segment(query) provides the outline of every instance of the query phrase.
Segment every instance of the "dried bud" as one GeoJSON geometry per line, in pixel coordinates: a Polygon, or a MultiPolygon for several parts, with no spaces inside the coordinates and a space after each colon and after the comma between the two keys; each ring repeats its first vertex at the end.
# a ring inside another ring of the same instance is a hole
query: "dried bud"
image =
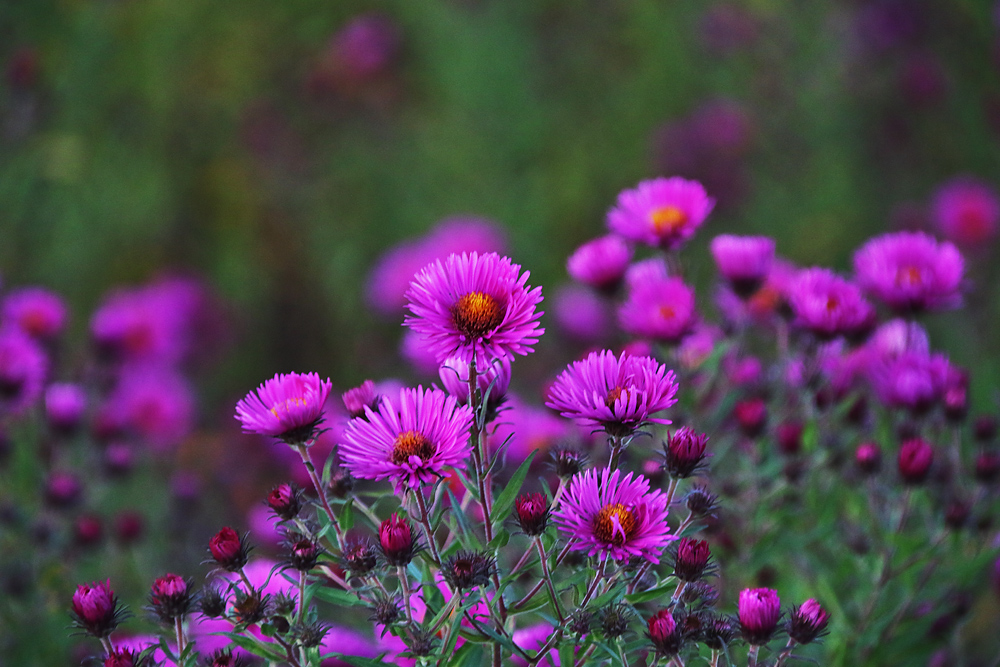
{"type": "Polygon", "coordinates": [[[463,550],[445,560],[441,570],[446,582],[453,588],[460,590],[467,590],[480,586],[488,585],[491,576],[495,570],[496,563],[494,559],[484,553],[479,553],[463,550]]]}
{"type": "Polygon", "coordinates": [[[672,477],[676,479],[681,479],[689,477],[701,468],[705,453],[708,436],[704,434],[697,434],[688,427],[683,427],[668,436],[667,441],[663,443],[664,455],[663,469],[672,477]]]}
{"type": "Polygon", "coordinates": [[[977,480],[985,484],[995,483],[1000,476],[1000,453],[996,452],[981,452],[977,457],[975,463],[975,476],[977,480]]]}
{"type": "Polygon", "coordinates": [[[344,546],[342,560],[345,567],[353,576],[364,577],[374,570],[377,564],[377,549],[368,538],[354,538],[348,537],[344,546]]]}
{"type": "Polygon", "coordinates": [[[310,570],[315,566],[320,555],[323,551],[318,542],[300,534],[293,532],[289,532],[287,536],[286,546],[288,553],[287,563],[291,567],[302,572],[306,572],[310,570]]]}
{"type": "Polygon", "coordinates": [[[400,609],[396,599],[380,596],[376,599],[375,604],[372,608],[372,614],[369,618],[370,621],[385,626],[393,625],[400,617],[400,609]]]}
{"type": "Polygon", "coordinates": [[[217,618],[225,613],[227,603],[221,591],[213,587],[206,590],[201,596],[199,602],[200,611],[205,616],[209,618],[217,618]]]}
{"type": "Polygon", "coordinates": [[[902,443],[898,458],[898,466],[901,477],[906,484],[920,484],[927,479],[933,459],[933,450],[930,444],[919,438],[915,438],[902,443]]]}
{"type": "Polygon", "coordinates": [[[516,499],[514,506],[514,514],[521,529],[526,535],[533,536],[540,535],[545,531],[549,514],[548,503],[544,495],[539,493],[523,494],[516,499]]]}
{"type": "Polygon", "coordinates": [[[719,596],[719,591],[713,586],[704,581],[695,581],[689,583],[684,588],[681,595],[681,601],[685,603],[688,607],[703,606],[710,606],[714,604],[719,596]]]}
{"type": "Polygon", "coordinates": [[[296,642],[307,648],[312,648],[320,645],[324,637],[331,627],[323,622],[315,622],[310,624],[298,625],[293,628],[292,635],[296,642]]]}
{"type": "Polygon", "coordinates": [[[734,408],[735,417],[742,431],[746,437],[753,439],[759,437],[764,431],[767,421],[767,407],[765,402],[760,398],[752,398],[737,402],[734,408]]]}
{"type": "Polygon", "coordinates": [[[880,469],[882,456],[881,451],[877,443],[869,441],[861,443],[857,448],[855,452],[855,461],[859,470],[866,474],[874,474],[880,469]]]}
{"type": "Polygon", "coordinates": [[[777,442],[780,450],[783,454],[791,456],[798,454],[801,450],[802,446],[802,436],[804,428],[801,422],[795,421],[788,421],[779,425],[776,430],[777,442]]]}
{"type": "Polygon", "coordinates": [[[296,609],[296,600],[294,595],[285,592],[281,592],[272,597],[272,614],[277,615],[283,615],[287,616],[293,614],[296,609]]]}
{"type": "Polygon", "coordinates": [[[616,603],[603,609],[598,613],[602,631],[606,638],[613,639],[622,636],[628,630],[628,626],[634,615],[631,608],[626,603],[616,603]]]}
{"type": "Polygon", "coordinates": [[[981,443],[986,444],[991,443],[996,436],[998,428],[997,420],[993,416],[984,415],[977,418],[973,425],[973,433],[976,440],[981,443]]]}
{"type": "Polygon", "coordinates": [[[209,658],[208,667],[247,667],[248,663],[242,655],[234,655],[229,649],[219,649],[209,658]]]}
{"type": "Polygon", "coordinates": [[[301,497],[303,493],[295,484],[284,483],[274,487],[268,496],[267,501],[268,506],[272,509],[279,518],[286,521],[294,519],[298,514],[302,507],[301,497]]]}
{"type": "Polygon", "coordinates": [[[241,570],[248,563],[250,547],[246,542],[246,534],[242,539],[235,530],[229,527],[224,527],[209,541],[209,550],[214,560],[226,570],[234,572],[241,570]]]}
{"type": "Polygon", "coordinates": [[[658,653],[666,657],[671,657],[676,655],[682,647],[684,638],[683,634],[679,629],[669,609],[662,609],[650,618],[648,622],[648,630],[646,634],[656,649],[658,653]]]}
{"type": "Polygon", "coordinates": [[[88,585],[79,585],[72,598],[72,614],[75,625],[94,637],[101,639],[108,637],[117,627],[126,614],[124,608],[120,606],[118,599],[110,587],[110,579],[105,582],[94,582],[88,585]]]}
{"type": "Polygon", "coordinates": [[[436,635],[432,633],[425,631],[421,628],[418,628],[411,633],[410,641],[407,647],[407,654],[414,657],[422,657],[430,655],[433,651],[436,645],[436,635]]]}
{"type": "Polygon", "coordinates": [[[355,480],[348,470],[344,469],[339,469],[332,474],[328,487],[330,493],[335,497],[339,499],[345,499],[354,490],[355,480]]]}
{"type": "Polygon", "coordinates": [[[244,627],[256,624],[265,619],[270,613],[270,595],[264,595],[262,591],[254,589],[247,591],[238,588],[235,589],[232,613],[238,625],[244,627]]]}
{"type": "Polygon", "coordinates": [[[390,518],[382,522],[379,532],[380,543],[382,554],[388,564],[392,566],[405,566],[411,562],[418,549],[409,523],[398,515],[394,513],[390,518]]]}
{"type": "Polygon", "coordinates": [[[572,614],[569,619],[567,625],[568,631],[577,637],[581,637],[591,632],[593,621],[593,613],[585,609],[579,609],[572,614]]]}
{"type": "Polygon", "coordinates": [[[570,478],[585,468],[586,468],[589,462],[589,457],[578,450],[562,447],[554,450],[550,456],[552,460],[550,464],[553,469],[560,478],[566,479],[570,478]]]}
{"type": "Polygon", "coordinates": [[[761,646],[768,643],[775,633],[781,616],[780,605],[780,600],[776,592],[769,588],[759,588],[755,589],[745,589],[739,594],[738,609],[738,615],[742,634],[745,640],[752,645],[761,646]]]}
{"type": "Polygon", "coordinates": [[[701,518],[713,516],[718,507],[718,497],[714,494],[710,493],[706,487],[699,485],[693,487],[688,493],[685,498],[685,505],[695,518],[701,518]]]}
{"type": "Polygon", "coordinates": [[[674,574],[680,581],[693,582],[701,579],[709,565],[710,553],[707,541],[688,538],[683,538],[679,541],[674,561],[674,574]]]}
{"type": "Polygon", "coordinates": [[[730,645],[736,636],[736,630],[734,622],[730,617],[722,615],[712,615],[703,625],[701,636],[702,641],[712,650],[720,650],[730,645]]]}
{"type": "Polygon", "coordinates": [[[165,623],[172,624],[174,620],[183,616],[188,612],[192,604],[191,583],[178,575],[169,573],[155,580],[152,586],[149,599],[150,609],[165,623]]]}
{"type": "Polygon", "coordinates": [[[787,631],[790,638],[801,644],[807,644],[813,641],[825,631],[830,616],[815,599],[809,599],[799,607],[792,609],[787,625],[787,631]]]}

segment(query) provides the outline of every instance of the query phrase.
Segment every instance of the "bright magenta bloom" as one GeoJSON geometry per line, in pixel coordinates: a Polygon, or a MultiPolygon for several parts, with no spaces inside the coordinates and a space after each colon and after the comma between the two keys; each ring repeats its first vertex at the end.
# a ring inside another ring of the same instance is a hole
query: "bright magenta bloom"
{"type": "Polygon", "coordinates": [[[676,537],[669,534],[667,498],[658,490],[649,491],[649,483],[645,477],[630,473],[622,477],[620,469],[611,472],[606,468],[600,471],[591,469],[572,477],[559,509],[552,517],[557,526],[568,535],[573,550],[585,551],[588,556],[605,555],[619,561],[639,556],[656,565],[663,548],[676,537]]]}
{"type": "Polygon", "coordinates": [[[633,356],[623,352],[618,358],[609,350],[591,353],[586,359],[574,362],[558,376],[550,388],[546,405],[584,426],[601,427],[612,435],[621,437],[630,434],[649,421],[668,425],[670,420],[656,419],[650,416],[674,405],[677,386],[674,373],[651,357],[633,356]]]}
{"type": "Polygon", "coordinates": [[[6,329],[0,329],[0,414],[8,413],[17,414],[29,407],[40,397],[49,365],[48,358],[38,343],[18,328],[11,327],[6,329]]]}
{"type": "Polygon", "coordinates": [[[714,207],[714,200],[708,196],[700,183],[677,177],[643,181],[634,189],[621,192],[614,207],[608,212],[607,223],[610,230],[626,238],[664,249],[678,249],[692,236],[714,207]]]}
{"type": "Polygon", "coordinates": [[[768,588],[758,588],[756,589],[745,589],[740,592],[738,603],[738,616],[743,636],[746,641],[753,645],[764,645],[774,636],[781,613],[780,608],[780,600],[776,591],[768,588]]]}
{"type": "Polygon", "coordinates": [[[4,325],[10,324],[18,327],[33,338],[45,340],[57,336],[65,327],[67,316],[65,303],[57,294],[41,287],[28,287],[10,291],[3,303],[2,321],[4,325]]]}
{"type": "Polygon", "coordinates": [[[537,322],[543,313],[536,308],[542,300],[541,287],[531,288],[525,284],[529,275],[508,258],[492,253],[482,255],[474,253],[449,256],[444,262],[437,260],[426,266],[418,273],[407,292],[409,313],[404,323],[422,336],[428,350],[434,353],[439,363],[454,355],[467,362],[475,356],[480,367],[500,356],[512,361],[515,354],[527,355],[544,331],[537,322]]]}
{"type": "Polygon", "coordinates": [[[620,282],[631,259],[633,252],[628,243],[617,235],[607,235],[588,242],[578,248],[567,260],[567,270],[572,279],[600,290],[613,290],[620,282]]]}
{"type": "Polygon", "coordinates": [[[302,374],[292,373],[276,375],[259,386],[256,392],[251,392],[237,404],[236,417],[242,424],[244,432],[276,437],[291,443],[301,443],[310,439],[323,414],[323,406],[332,387],[330,380],[322,381],[317,373],[302,374]]]}
{"type": "Polygon", "coordinates": [[[759,288],[767,277],[774,259],[775,251],[775,241],[768,237],[750,236],[720,235],[711,240],[710,249],[720,273],[730,284],[739,296],[748,297],[759,288]]]}
{"type": "Polygon", "coordinates": [[[849,336],[870,330],[876,322],[876,313],[856,285],[825,268],[812,268],[801,271],[791,288],[789,296],[790,304],[795,315],[797,324],[822,338],[830,338],[842,335],[849,336]]]}
{"type": "Polygon", "coordinates": [[[921,232],[898,232],[877,237],[869,241],[855,253],[854,264],[858,282],[865,289],[898,312],[908,313],[925,310],[939,310],[955,308],[961,304],[960,292],[964,268],[963,257],[951,242],[939,242],[929,235],[921,232]]]}
{"type": "Polygon", "coordinates": [[[624,331],[635,336],[671,343],[677,343],[692,330],[697,323],[694,290],[677,277],[654,278],[650,271],[648,280],[639,280],[634,276],[629,276],[630,288],[628,298],[622,305],[618,312],[619,324],[624,331]]]}
{"type": "Polygon", "coordinates": [[[991,241],[995,238],[1000,224],[1000,199],[994,189],[978,179],[970,177],[959,177],[945,183],[935,193],[932,205],[933,219],[941,233],[950,240],[966,248],[972,248],[991,241]]]}
{"type": "Polygon", "coordinates": [[[402,388],[396,401],[384,396],[377,412],[366,407],[366,418],[352,420],[346,428],[339,451],[344,465],[355,477],[374,480],[394,479],[397,492],[430,483],[445,475],[447,467],[465,468],[465,458],[470,454],[469,431],[473,420],[469,406],[459,406],[455,398],[438,389],[402,388]]]}

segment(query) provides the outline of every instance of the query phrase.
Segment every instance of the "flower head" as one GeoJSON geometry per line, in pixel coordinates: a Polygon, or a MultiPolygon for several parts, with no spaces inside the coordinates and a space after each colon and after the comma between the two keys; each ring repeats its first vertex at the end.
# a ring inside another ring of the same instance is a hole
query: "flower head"
{"type": "Polygon", "coordinates": [[[275,514],[279,518],[286,521],[294,519],[298,514],[302,507],[302,490],[293,483],[283,483],[274,487],[269,494],[267,498],[267,504],[275,514]]]}
{"type": "Polygon", "coordinates": [[[631,280],[627,298],[618,311],[619,324],[624,331],[632,335],[670,343],[677,343],[693,330],[698,320],[696,311],[694,290],[678,277],[651,277],[646,280],[631,280]]]}
{"type": "Polygon", "coordinates": [[[459,405],[455,399],[441,390],[419,388],[403,388],[396,400],[384,398],[377,412],[366,409],[366,419],[352,420],[346,428],[340,450],[343,464],[355,477],[374,480],[394,479],[397,491],[430,483],[444,476],[446,467],[464,468],[470,449],[468,434],[472,421],[471,408],[459,405]]]}
{"type": "Polygon", "coordinates": [[[129,365],[121,375],[115,389],[103,407],[105,415],[110,416],[122,427],[133,433],[156,449],[161,451],[177,444],[190,432],[193,425],[195,407],[191,388],[186,379],[173,368],[160,366],[129,365]]]}
{"type": "Polygon", "coordinates": [[[927,479],[933,459],[934,452],[932,446],[924,440],[919,438],[914,438],[903,443],[900,449],[898,457],[898,466],[900,475],[906,484],[919,484],[927,479]]]}
{"type": "Polygon", "coordinates": [[[710,245],[711,252],[721,275],[726,279],[737,294],[745,298],[750,296],[762,285],[770,270],[775,254],[775,240],[767,237],[720,235],[714,238],[710,245]]]}
{"type": "Polygon", "coordinates": [[[788,636],[800,644],[810,643],[823,633],[829,621],[829,613],[814,599],[809,599],[800,606],[792,609],[787,626],[788,636]]]}
{"type": "Polygon", "coordinates": [[[619,561],[639,557],[658,565],[661,551],[674,537],[669,534],[667,498],[658,490],[650,491],[646,478],[629,473],[623,477],[619,469],[612,472],[606,468],[600,471],[592,469],[573,477],[569,483],[561,506],[552,519],[561,530],[569,534],[571,549],[586,552],[588,556],[605,555],[619,561]]]}
{"type": "Polygon", "coordinates": [[[80,385],[69,383],[53,383],[46,388],[44,399],[47,419],[51,427],[57,432],[66,433],[74,431],[79,424],[87,405],[86,393],[80,385]]]}
{"type": "Polygon", "coordinates": [[[176,619],[186,614],[192,606],[193,600],[190,582],[175,574],[169,573],[156,579],[152,585],[149,600],[151,610],[166,623],[171,623],[176,619]]]}
{"type": "Polygon", "coordinates": [[[951,242],[940,242],[924,232],[898,232],[873,238],[855,253],[854,264],[858,282],[862,287],[898,312],[907,313],[928,310],[941,310],[954,308],[960,305],[964,265],[963,257],[951,242]]]}
{"type": "Polygon", "coordinates": [[[486,552],[476,552],[461,550],[442,563],[442,574],[446,582],[453,588],[457,590],[467,590],[480,586],[488,585],[491,575],[495,572],[496,564],[495,559],[486,552]]]}
{"type": "Polygon", "coordinates": [[[682,581],[691,582],[697,581],[703,577],[709,567],[709,561],[711,554],[707,541],[690,538],[682,538],[677,544],[677,548],[674,558],[674,575],[682,581]]]}
{"type": "Polygon", "coordinates": [[[781,615],[780,606],[780,600],[775,590],[767,588],[745,589],[740,593],[738,603],[738,616],[741,629],[744,639],[752,645],[764,645],[772,638],[776,630],[781,615]]]}
{"type": "Polygon", "coordinates": [[[664,249],[678,249],[692,236],[714,207],[714,200],[708,196],[700,183],[678,177],[653,179],[639,183],[636,188],[621,192],[614,207],[608,212],[607,223],[610,230],[626,238],[664,249]]]}
{"type": "Polygon", "coordinates": [[[5,413],[18,414],[33,404],[40,397],[48,367],[48,359],[38,344],[19,329],[9,328],[0,330],[0,414],[5,413]]]}
{"type": "Polygon", "coordinates": [[[232,572],[237,572],[245,566],[249,559],[249,552],[252,547],[247,544],[246,536],[242,537],[232,527],[224,527],[209,540],[209,550],[213,558],[220,566],[232,572]]]}
{"type": "Polygon", "coordinates": [[[972,177],[958,177],[943,184],[935,193],[932,204],[932,215],[937,227],[945,237],[965,248],[972,248],[990,242],[996,236],[1000,222],[1000,198],[995,190],[984,182],[972,177]]]}
{"type": "Polygon", "coordinates": [[[827,269],[821,268],[812,268],[801,271],[792,286],[789,295],[789,301],[798,325],[823,338],[858,335],[869,330],[875,325],[876,313],[870,303],[866,300],[857,286],[827,269]]]}
{"type": "Polygon", "coordinates": [[[350,389],[342,394],[343,403],[351,418],[364,417],[366,407],[376,409],[381,398],[373,381],[369,379],[364,381],[360,386],[350,389]]]}
{"type": "Polygon", "coordinates": [[[678,626],[669,609],[662,609],[651,617],[648,622],[647,636],[653,644],[659,654],[666,656],[673,656],[677,654],[683,645],[684,633],[678,626]]]}
{"type": "Polygon", "coordinates": [[[652,415],[674,405],[677,388],[674,374],[650,357],[640,357],[622,353],[618,358],[610,351],[592,352],[586,359],[572,363],[552,384],[546,405],[584,426],[601,427],[614,436],[626,436],[648,422],[670,424],[668,420],[653,418],[652,415]]]}
{"type": "Polygon", "coordinates": [[[528,272],[521,273],[521,267],[496,253],[480,254],[474,252],[449,256],[444,262],[437,260],[426,266],[416,275],[407,292],[409,314],[403,322],[422,336],[428,349],[442,362],[453,355],[467,362],[475,358],[482,367],[493,359],[502,357],[512,361],[515,354],[525,355],[533,351],[533,346],[544,331],[537,323],[542,314],[536,307],[542,301],[541,288],[527,287],[528,272]]]}
{"type": "Polygon", "coordinates": [[[251,392],[236,405],[236,417],[242,424],[244,432],[276,437],[292,444],[300,444],[308,441],[314,436],[316,428],[322,419],[323,408],[333,384],[328,380],[322,381],[317,373],[300,374],[278,374],[261,384],[255,392],[251,392]]]}
{"type": "Polygon", "coordinates": [[[612,292],[621,282],[633,253],[632,249],[624,239],[615,235],[607,235],[587,242],[578,248],[567,260],[567,270],[571,278],[578,282],[602,291],[612,292]]]}
{"type": "Polygon", "coordinates": [[[66,323],[67,316],[65,303],[58,295],[46,289],[38,287],[28,287],[11,291],[3,301],[2,324],[15,326],[31,337],[40,340],[49,340],[61,333],[66,323]]]}
{"type": "Polygon", "coordinates": [[[79,585],[72,598],[72,613],[75,624],[89,634],[98,638],[104,638],[109,636],[125,616],[126,612],[120,605],[117,597],[110,587],[110,580],[79,585]]]}
{"type": "Polygon", "coordinates": [[[542,534],[545,530],[549,516],[549,510],[548,503],[544,495],[540,493],[522,494],[515,500],[514,509],[514,516],[521,529],[526,535],[535,536],[542,534]]]}
{"type": "Polygon", "coordinates": [[[689,427],[683,427],[670,434],[668,433],[667,439],[663,446],[664,450],[664,459],[663,468],[672,478],[681,479],[689,477],[699,469],[704,459],[708,436],[704,434],[699,434],[689,427]]]}
{"type": "MultiPolygon", "coordinates": [[[[511,364],[506,358],[498,358],[484,368],[478,368],[476,379],[479,391],[489,407],[494,411],[503,403],[510,385],[511,375],[511,364]]],[[[469,400],[469,364],[456,357],[452,357],[446,360],[439,368],[439,376],[445,390],[457,399],[460,404],[467,404],[469,400]]]]}

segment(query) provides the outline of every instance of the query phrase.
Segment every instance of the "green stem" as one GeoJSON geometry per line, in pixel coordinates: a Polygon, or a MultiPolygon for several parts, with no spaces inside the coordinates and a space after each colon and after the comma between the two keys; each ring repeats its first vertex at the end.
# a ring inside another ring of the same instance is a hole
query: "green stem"
{"type": "Polygon", "coordinates": [[[321,482],[318,477],[309,452],[309,448],[305,444],[295,447],[298,451],[306,468],[312,483],[327,515],[334,528],[337,539],[337,547],[342,548],[344,541],[344,536],[339,523],[326,497],[326,494],[321,482]]]}
{"type": "Polygon", "coordinates": [[[534,541],[539,554],[544,579],[550,595],[557,615],[561,624],[566,621],[565,620],[554,585],[552,581],[551,574],[548,566],[547,557],[540,537],[535,537],[534,541]]]}
{"type": "Polygon", "coordinates": [[[415,489],[413,493],[417,500],[420,511],[420,520],[425,532],[426,538],[435,563],[440,569],[441,563],[441,559],[432,527],[431,528],[429,513],[422,495],[419,489],[415,489]]]}
{"type": "MultiPolygon", "coordinates": [[[[410,587],[405,566],[397,566],[397,574],[399,581],[400,587],[403,593],[407,624],[411,624],[413,621],[411,601],[410,591],[410,587]]],[[[452,598],[456,597],[454,594],[452,598]]]]}

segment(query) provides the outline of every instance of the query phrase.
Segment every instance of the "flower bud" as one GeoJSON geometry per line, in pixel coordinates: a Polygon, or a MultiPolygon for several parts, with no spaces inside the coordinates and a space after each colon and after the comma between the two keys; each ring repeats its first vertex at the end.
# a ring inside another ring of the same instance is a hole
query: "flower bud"
{"type": "Polygon", "coordinates": [[[406,566],[413,558],[418,548],[413,537],[412,530],[408,522],[397,514],[393,514],[390,518],[382,522],[379,532],[379,537],[382,554],[388,564],[392,566],[406,566]]]}
{"type": "Polygon", "coordinates": [[[192,603],[191,583],[176,574],[169,573],[153,581],[149,599],[151,609],[164,623],[172,624],[174,620],[183,616],[189,611],[192,603]]]}
{"type": "Polygon", "coordinates": [[[219,589],[212,587],[205,591],[201,596],[199,602],[200,611],[205,616],[209,618],[216,618],[222,616],[225,612],[227,603],[222,593],[219,589]]]}
{"type": "Polygon", "coordinates": [[[677,578],[686,582],[693,582],[702,578],[709,564],[710,554],[708,542],[685,537],[679,541],[674,561],[674,573],[677,578]]]}
{"type": "Polygon", "coordinates": [[[601,610],[599,614],[599,620],[601,624],[601,628],[606,638],[613,639],[622,636],[628,630],[628,626],[634,615],[630,607],[624,603],[616,603],[601,610]]]}
{"type": "Polygon", "coordinates": [[[588,465],[589,457],[580,451],[563,447],[554,450],[551,454],[551,466],[559,477],[563,479],[568,479],[583,470],[588,465]]]}
{"type": "Polygon", "coordinates": [[[902,443],[898,458],[898,468],[903,481],[908,484],[920,484],[927,479],[933,459],[933,450],[930,444],[919,438],[915,438],[902,443]]]}
{"type": "Polygon", "coordinates": [[[131,448],[128,444],[122,443],[112,443],[107,445],[104,451],[103,462],[105,471],[109,476],[116,477],[122,477],[128,474],[134,468],[134,456],[131,448]]]}
{"type": "Polygon", "coordinates": [[[328,488],[330,493],[335,497],[339,499],[345,499],[353,491],[355,480],[348,470],[344,469],[339,469],[332,473],[328,488]]]}
{"type": "Polygon", "coordinates": [[[718,497],[710,492],[705,486],[698,485],[692,488],[685,497],[685,505],[695,518],[704,518],[709,516],[713,516],[718,507],[718,497]]]}
{"type": "Polygon", "coordinates": [[[312,569],[316,565],[319,556],[322,552],[322,549],[317,542],[307,537],[290,531],[286,544],[288,555],[287,563],[293,568],[302,572],[306,572],[312,569]]]}
{"type": "Polygon", "coordinates": [[[298,514],[302,507],[301,498],[301,491],[295,484],[283,483],[273,488],[268,496],[267,501],[268,505],[280,519],[288,521],[294,519],[298,514]]]}
{"type": "Polygon", "coordinates": [[[877,443],[869,441],[861,443],[857,448],[855,452],[855,461],[859,470],[866,474],[874,474],[881,468],[881,451],[877,443]]]}
{"type": "Polygon", "coordinates": [[[104,535],[103,524],[99,516],[91,514],[86,514],[77,518],[74,523],[73,534],[75,543],[82,547],[91,547],[100,544],[104,535]]]}
{"type": "Polygon", "coordinates": [[[777,442],[780,450],[783,454],[791,456],[800,453],[802,446],[802,436],[804,428],[801,422],[795,421],[787,421],[778,426],[776,432],[777,442]]]}
{"type": "Polygon", "coordinates": [[[737,402],[734,408],[734,413],[740,428],[746,437],[753,439],[759,437],[764,431],[767,421],[767,407],[765,402],[759,398],[753,398],[737,402]]]}
{"type": "Polygon", "coordinates": [[[679,630],[675,621],[669,609],[663,609],[649,618],[647,636],[661,655],[669,657],[676,655],[681,649],[683,642],[683,635],[679,630]]]}
{"type": "Polygon", "coordinates": [[[120,544],[127,545],[134,544],[141,538],[144,530],[144,520],[142,515],[134,511],[124,511],[115,517],[114,523],[115,537],[120,544]]]}
{"type": "Polygon", "coordinates": [[[997,420],[993,417],[988,415],[984,415],[977,418],[973,425],[973,433],[975,438],[978,442],[986,444],[990,442],[996,437],[998,425],[997,420]]]}
{"type": "Polygon", "coordinates": [[[761,646],[769,642],[775,633],[780,616],[780,600],[777,594],[773,589],[765,588],[745,589],[739,594],[738,609],[738,615],[741,631],[745,640],[752,645],[761,646]]]}
{"type": "Polygon", "coordinates": [[[60,434],[71,434],[77,429],[86,407],[86,396],[82,388],[75,384],[63,383],[49,385],[44,396],[47,420],[53,431],[60,434]]]}
{"type": "Polygon", "coordinates": [[[373,544],[367,538],[356,538],[348,537],[344,546],[342,554],[343,564],[352,576],[363,577],[372,572],[377,564],[377,551],[373,544]]]}
{"type": "Polygon", "coordinates": [[[514,509],[517,521],[521,529],[526,535],[535,536],[542,534],[545,530],[549,514],[548,503],[544,495],[540,493],[524,494],[516,498],[514,509]]]}
{"type": "Polygon", "coordinates": [[[369,620],[380,625],[387,626],[393,625],[400,617],[400,609],[398,604],[395,599],[386,597],[377,597],[369,620]]]}
{"type": "Polygon", "coordinates": [[[958,499],[953,499],[946,505],[944,520],[947,527],[953,530],[959,530],[966,526],[971,514],[971,506],[962,500],[958,499]]]}
{"type": "Polygon", "coordinates": [[[100,639],[108,637],[117,627],[125,614],[124,609],[120,607],[118,599],[110,587],[110,579],[105,582],[94,582],[88,585],[79,585],[72,598],[72,613],[75,624],[89,634],[100,639]]]}
{"type": "Polygon", "coordinates": [[[815,599],[809,599],[799,607],[793,608],[787,626],[787,631],[790,638],[801,644],[807,644],[813,641],[825,631],[830,616],[815,599]]]}
{"type": "Polygon", "coordinates": [[[716,651],[729,646],[736,636],[736,632],[733,619],[727,616],[717,615],[710,615],[703,624],[701,635],[702,641],[711,649],[716,651]]]}
{"type": "Polygon", "coordinates": [[[232,610],[232,615],[240,626],[247,626],[257,624],[266,618],[271,613],[270,596],[264,595],[261,590],[251,589],[247,591],[237,588],[234,593],[234,598],[232,610]]]}
{"type": "Polygon", "coordinates": [[[493,558],[483,553],[461,550],[453,556],[445,560],[442,566],[442,573],[447,583],[453,588],[459,590],[469,590],[478,586],[484,586],[488,584],[491,576],[495,570],[496,563],[493,558]]]}
{"type": "Polygon", "coordinates": [[[244,567],[248,561],[250,547],[245,542],[245,535],[242,539],[235,530],[229,527],[224,527],[209,541],[209,550],[214,560],[221,566],[227,570],[234,572],[238,571],[244,567]]]}
{"type": "Polygon", "coordinates": [[[66,508],[74,506],[82,496],[82,487],[76,476],[65,472],[52,472],[47,481],[45,491],[46,500],[52,506],[58,508],[66,508]]]}
{"type": "Polygon", "coordinates": [[[975,463],[975,476],[978,481],[985,484],[989,484],[997,481],[1000,476],[1000,453],[996,452],[981,452],[977,457],[975,463]]]}
{"type": "Polygon", "coordinates": [[[208,667],[247,667],[247,663],[242,656],[233,654],[231,650],[227,649],[218,649],[210,658],[209,662],[207,663],[208,667]]]}
{"type": "Polygon", "coordinates": [[[705,452],[708,436],[704,434],[697,434],[688,427],[683,427],[668,435],[667,441],[663,444],[664,452],[664,461],[663,468],[670,476],[676,479],[681,479],[689,477],[699,469],[705,457],[705,452]]]}
{"type": "Polygon", "coordinates": [[[118,647],[109,652],[102,663],[104,667],[144,667],[149,664],[149,661],[143,658],[141,654],[127,648],[118,647]]]}

